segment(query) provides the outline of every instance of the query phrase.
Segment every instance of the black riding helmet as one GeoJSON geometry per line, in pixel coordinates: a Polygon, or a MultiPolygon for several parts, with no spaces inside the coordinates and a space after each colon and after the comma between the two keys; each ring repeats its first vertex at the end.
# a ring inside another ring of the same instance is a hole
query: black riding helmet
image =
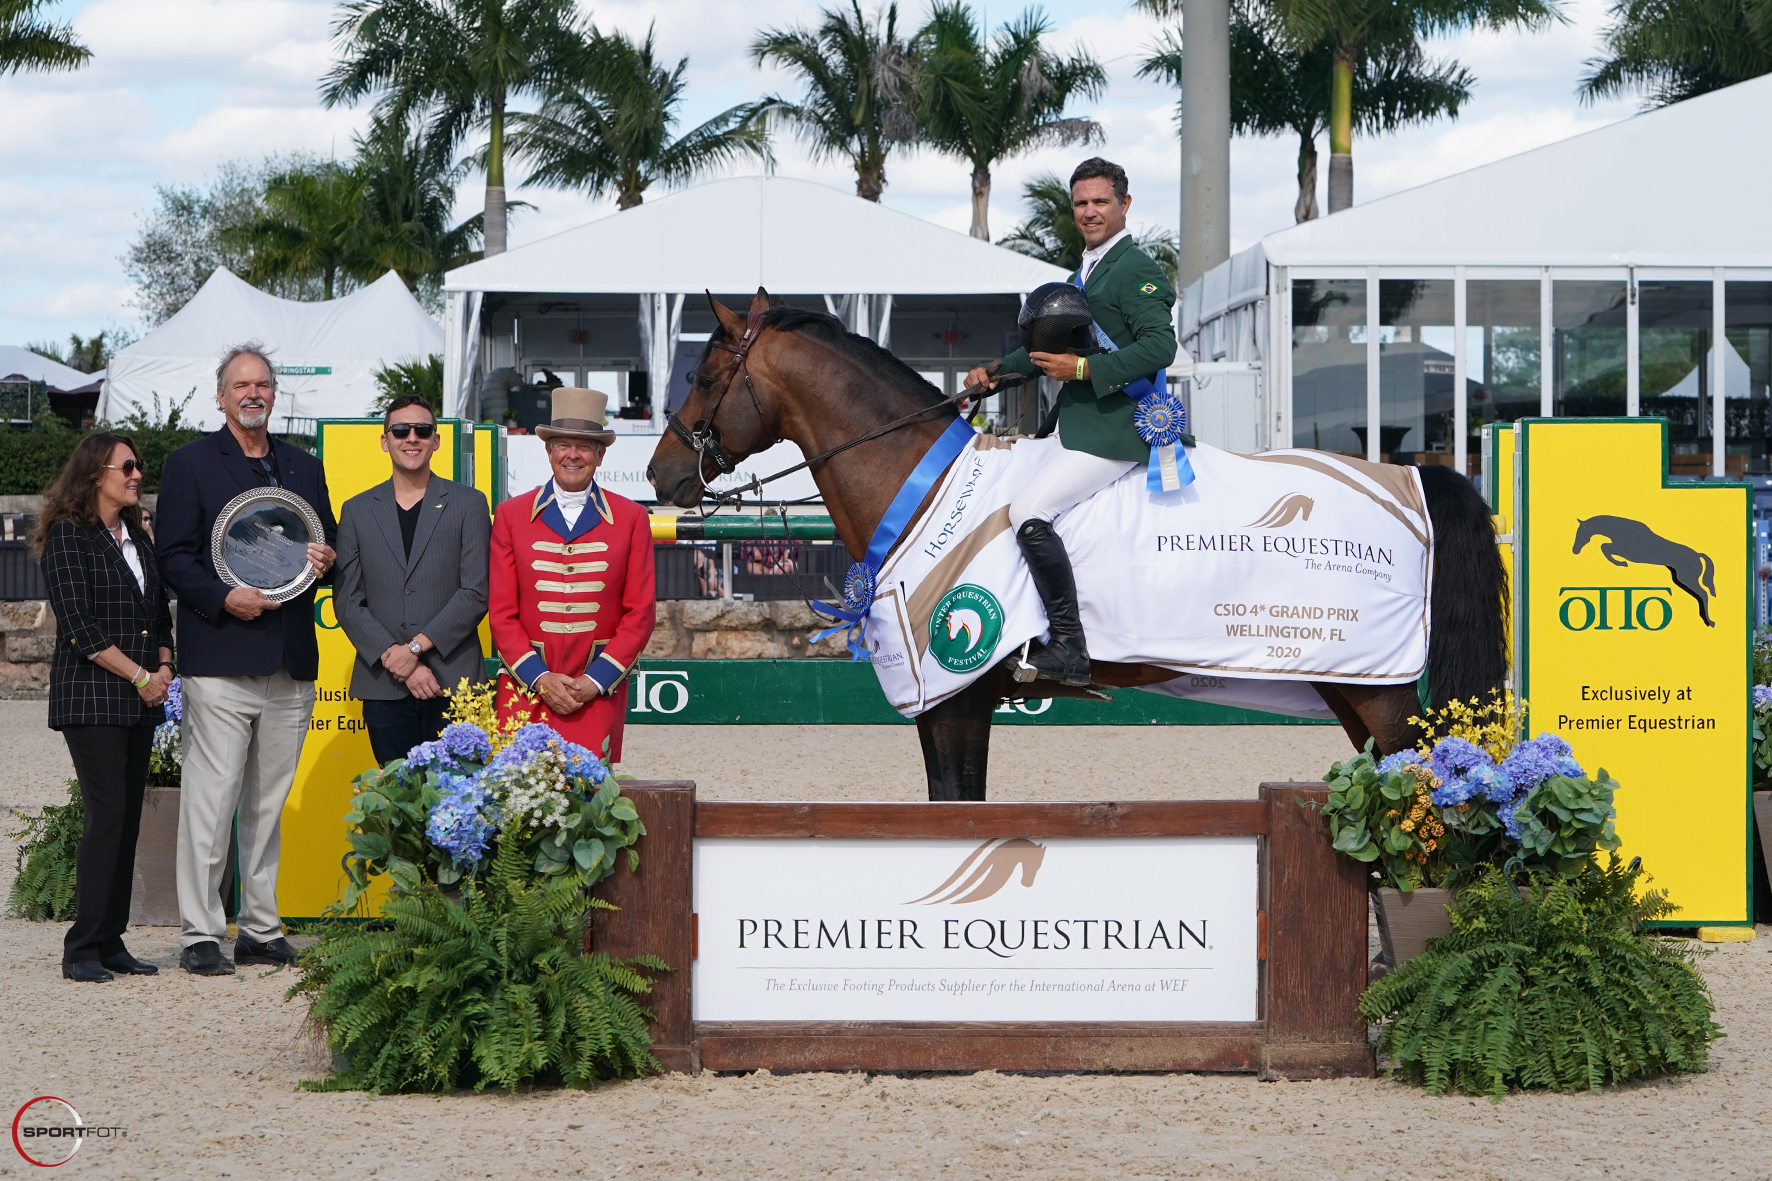
{"type": "Polygon", "coordinates": [[[1094,337],[1091,312],[1084,291],[1071,283],[1059,281],[1043,284],[1029,294],[1018,317],[1020,340],[1029,352],[1070,353],[1080,357],[1102,352],[1094,337]]]}

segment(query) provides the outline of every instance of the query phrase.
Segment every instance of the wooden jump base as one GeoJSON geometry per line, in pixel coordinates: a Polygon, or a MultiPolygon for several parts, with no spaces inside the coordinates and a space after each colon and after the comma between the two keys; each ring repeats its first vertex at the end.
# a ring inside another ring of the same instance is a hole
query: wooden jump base
{"type": "Polygon", "coordinates": [[[631,782],[623,785],[647,827],[638,874],[621,867],[597,892],[621,910],[594,912],[587,943],[611,955],[656,954],[675,969],[659,978],[652,994],[654,1053],[666,1070],[1045,1071],[1248,1071],[1273,1080],[1370,1076],[1375,1065],[1357,1004],[1367,973],[1367,894],[1363,866],[1332,852],[1318,814],[1297,803],[1326,797],[1323,784],[1265,783],[1256,801],[1089,803],[697,803],[693,782],[631,782]],[[696,838],[850,839],[1228,836],[1259,837],[1259,1020],[1247,1022],[699,1022],[693,1019],[691,965],[698,951],[692,888],[696,838]]]}

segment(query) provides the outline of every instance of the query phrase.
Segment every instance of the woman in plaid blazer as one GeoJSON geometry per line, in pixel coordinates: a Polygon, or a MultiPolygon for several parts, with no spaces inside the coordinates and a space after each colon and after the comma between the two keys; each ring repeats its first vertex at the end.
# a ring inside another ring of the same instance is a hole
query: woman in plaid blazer
{"type": "Polygon", "coordinates": [[[158,969],[129,955],[122,938],[129,916],[135,850],[154,729],[163,719],[163,705],[173,674],[171,621],[166,592],[138,506],[142,464],[132,439],[97,431],[80,442],[47,494],[33,538],[58,628],[50,679],[49,726],[63,734],[76,770],[84,807],[84,824],[76,865],[77,917],[64,938],[63,977],[86,982],[112,981],[114,972],[151,975],[158,969]]]}

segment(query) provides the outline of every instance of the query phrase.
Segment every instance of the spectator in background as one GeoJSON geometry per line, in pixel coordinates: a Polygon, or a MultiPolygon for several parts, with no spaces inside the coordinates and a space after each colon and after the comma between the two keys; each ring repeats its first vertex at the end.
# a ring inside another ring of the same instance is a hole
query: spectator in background
{"type": "Polygon", "coordinates": [[[154,730],[164,718],[162,706],[173,675],[172,628],[165,585],[138,507],[143,465],[132,439],[97,431],[80,442],[49,489],[33,538],[56,620],[56,647],[50,674],[49,726],[62,733],[76,770],[85,815],[76,864],[77,917],[66,933],[62,961],[63,978],[84,982],[110,982],[116,973],[152,975],[159,969],[132,956],[122,942],[130,911],[135,851],[154,730]]]}
{"type": "Polygon", "coordinates": [[[384,764],[437,737],[445,726],[446,690],[485,678],[477,626],[486,613],[490,516],[487,498],[475,488],[433,474],[430,464],[440,442],[434,415],[422,397],[395,398],[385,413],[381,447],[391,457],[391,479],[348,500],[341,511],[335,603],[340,624],[357,651],[350,684],[351,695],[360,700],[376,760],[384,764]]]}
{"type": "Polygon", "coordinates": [[[314,626],[314,587],[281,604],[252,587],[229,587],[216,573],[209,545],[217,516],[238,494],[257,488],[279,486],[303,498],[321,519],[325,541],[308,544],[307,557],[322,582],[330,576],[337,530],[321,463],[313,455],[269,436],[276,391],[276,372],[263,346],[251,341],[228,351],[217,368],[217,402],[227,421],[220,430],[174,451],[164,463],[158,505],[157,549],[167,582],[179,600],[178,634],[183,665],[183,765],[176,875],[182,926],[180,965],[195,975],[233,975],[237,964],[294,964],[296,956],[283,934],[276,897],[281,817],[312,715],[319,662],[314,626]],[[230,829],[236,826],[241,894],[233,961],[220,953],[228,926],[219,891],[228,855],[230,829]]]}

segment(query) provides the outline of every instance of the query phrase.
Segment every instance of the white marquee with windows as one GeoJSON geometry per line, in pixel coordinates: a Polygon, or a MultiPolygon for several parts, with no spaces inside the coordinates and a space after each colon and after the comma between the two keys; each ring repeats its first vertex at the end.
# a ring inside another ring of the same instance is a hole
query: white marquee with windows
{"type": "Polygon", "coordinates": [[[1439,462],[1477,475],[1481,424],[1532,415],[1654,415],[1669,418],[1673,472],[1686,475],[1767,474],[1772,417],[1772,231],[1763,209],[1772,185],[1772,158],[1752,146],[1772,120],[1772,75],[1659,110],[1269,235],[1187,288],[1180,312],[1183,347],[1214,370],[1260,372],[1255,446],[1306,446],[1407,462],[1439,462]]]}

